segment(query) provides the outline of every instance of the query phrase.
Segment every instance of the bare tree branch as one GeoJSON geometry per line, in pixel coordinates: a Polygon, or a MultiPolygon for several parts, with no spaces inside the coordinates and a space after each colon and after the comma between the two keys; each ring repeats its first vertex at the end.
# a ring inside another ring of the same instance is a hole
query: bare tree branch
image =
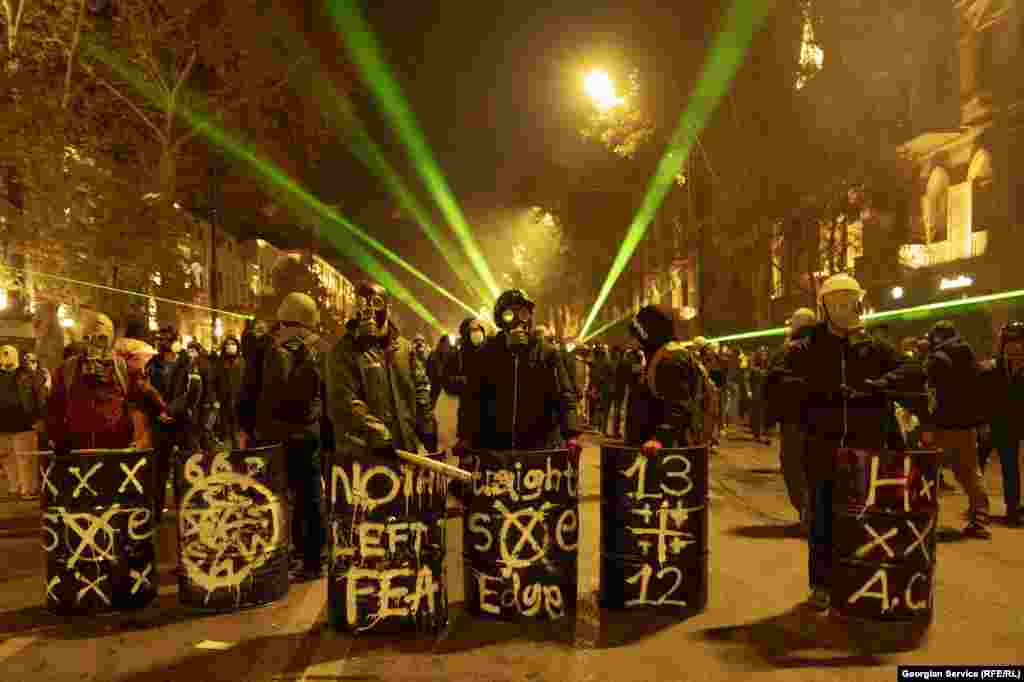
{"type": "Polygon", "coordinates": [[[3,3],[8,26],[8,45],[10,56],[13,60],[17,42],[17,38],[24,9],[28,0],[19,0],[16,14],[11,5],[11,0],[3,0],[3,3]]]}
{"type": "Polygon", "coordinates": [[[179,92],[189,77],[198,57],[198,50],[194,48],[183,70],[177,78],[170,95],[170,108],[173,108],[179,92]]]}
{"type": "Polygon", "coordinates": [[[67,62],[64,87],[61,108],[67,110],[70,101],[71,89],[71,82],[73,67],[76,60],[76,54],[80,41],[85,12],[86,0],[80,0],[79,9],[71,45],[67,57],[67,62]]]}
{"type": "Polygon", "coordinates": [[[97,80],[115,95],[119,99],[128,105],[155,133],[161,143],[166,144],[164,133],[153,122],[131,99],[122,94],[117,88],[104,79],[98,77],[97,80]]]}

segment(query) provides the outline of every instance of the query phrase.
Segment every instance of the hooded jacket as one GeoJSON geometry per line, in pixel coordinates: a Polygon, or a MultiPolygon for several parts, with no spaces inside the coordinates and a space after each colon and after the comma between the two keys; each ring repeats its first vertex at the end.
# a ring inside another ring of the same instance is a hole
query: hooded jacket
{"type": "Polygon", "coordinates": [[[401,336],[396,326],[389,320],[387,334],[379,340],[366,340],[357,337],[357,320],[350,320],[346,325],[346,331],[330,355],[328,370],[328,412],[337,434],[340,448],[345,435],[354,436],[371,449],[394,448],[416,453],[422,443],[432,450],[432,442],[436,437],[436,423],[430,399],[430,385],[424,364],[415,354],[410,341],[401,336]]]}
{"type": "Polygon", "coordinates": [[[507,345],[505,332],[500,332],[486,343],[480,351],[479,360],[472,369],[464,398],[464,436],[473,448],[500,450],[527,450],[560,447],[564,441],[577,436],[580,430],[576,407],[576,397],[557,350],[544,340],[530,333],[527,347],[512,351],[507,345]]]}
{"type": "Polygon", "coordinates": [[[238,423],[237,408],[240,402],[246,366],[246,361],[242,356],[241,345],[238,339],[233,336],[227,336],[222,343],[218,360],[214,363],[212,368],[211,385],[213,400],[219,403],[219,419],[222,427],[230,426],[237,428],[238,423]],[[234,342],[238,348],[238,353],[234,356],[228,356],[223,352],[228,342],[234,342]]]}
{"type": "Polygon", "coordinates": [[[482,323],[469,320],[460,325],[460,334],[461,344],[449,354],[445,365],[441,372],[443,387],[446,392],[459,398],[457,413],[457,437],[464,438],[464,424],[466,417],[466,401],[464,397],[468,384],[468,377],[475,372],[474,368],[480,359],[482,350],[486,343],[486,331],[482,323]],[[480,346],[474,346],[470,339],[470,334],[475,328],[485,332],[485,337],[480,346]]]}
{"type": "Polygon", "coordinates": [[[979,382],[979,370],[971,347],[958,333],[932,347],[924,363],[933,404],[927,421],[937,429],[965,429],[977,427],[986,422],[984,403],[978,394],[979,382]]]}
{"type": "Polygon", "coordinates": [[[637,313],[637,320],[647,333],[647,338],[639,340],[647,358],[643,381],[636,383],[628,405],[626,432],[626,444],[636,447],[651,439],[659,439],[666,447],[683,447],[693,444],[695,432],[703,431],[701,424],[702,410],[700,406],[702,371],[699,363],[692,353],[676,340],[674,316],[670,310],[662,306],[646,306],[637,313]]]}

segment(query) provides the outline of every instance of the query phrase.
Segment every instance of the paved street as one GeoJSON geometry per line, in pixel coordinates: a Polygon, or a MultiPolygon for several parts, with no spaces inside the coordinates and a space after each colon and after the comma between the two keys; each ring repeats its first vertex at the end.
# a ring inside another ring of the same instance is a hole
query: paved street
{"type": "MultiPolygon", "coordinates": [[[[225,615],[202,615],[178,605],[171,569],[175,560],[174,519],[166,519],[159,540],[161,583],[158,604],[139,613],[66,621],[42,609],[44,587],[37,522],[26,503],[0,504],[0,556],[4,557],[0,591],[0,668],[4,682],[85,680],[137,682],[247,680],[406,680],[585,681],[741,679],[753,671],[786,680],[892,680],[897,664],[1001,664],[1024,661],[1024,619],[1017,600],[1024,571],[1024,531],[994,523],[992,542],[960,541],[953,529],[960,529],[967,498],[958,493],[944,494],[935,592],[936,618],[927,644],[915,652],[889,656],[870,656],[853,652],[839,625],[794,607],[806,594],[806,548],[794,530],[776,458],[777,444],[766,446],[738,436],[727,439],[712,461],[710,602],[705,612],[682,622],[635,612],[612,614],[595,608],[599,522],[597,440],[589,437],[584,456],[579,607],[574,624],[559,630],[496,623],[470,617],[454,605],[450,625],[437,639],[356,638],[335,633],[325,626],[326,580],[293,586],[286,600],[266,607],[225,615]]],[[[452,602],[462,602],[461,521],[452,520],[449,535],[449,592],[452,602]]],[[[987,475],[995,514],[1003,514],[997,463],[987,475]]]]}

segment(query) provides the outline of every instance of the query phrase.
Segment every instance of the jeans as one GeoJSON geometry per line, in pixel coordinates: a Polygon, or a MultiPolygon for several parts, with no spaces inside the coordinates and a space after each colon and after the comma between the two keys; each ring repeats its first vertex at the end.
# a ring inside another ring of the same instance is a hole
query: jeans
{"type": "Polygon", "coordinates": [[[814,483],[811,489],[811,517],[808,531],[809,553],[809,580],[811,588],[830,588],[832,568],[832,506],[833,480],[821,480],[814,483]]]}
{"type": "Polygon", "coordinates": [[[1020,440],[1015,437],[1008,438],[1002,437],[995,445],[999,453],[1002,473],[1004,497],[1008,515],[1019,513],[1020,505],[1020,461],[1018,448],[1020,440]]]}
{"type": "Polygon", "coordinates": [[[290,438],[284,441],[285,454],[288,472],[289,489],[294,493],[295,499],[293,507],[291,530],[294,543],[302,556],[304,567],[308,570],[319,570],[322,551],[327,541],[321,507],[322,494],[321,481],[320,441],[316,435],[307,432],[290,438]]]}
{"type": "Polygon", "coordinates": [[[789,499],[792,505],[803,518],[806,511],[808,494],[804,460],[805,458],[806,438],[799,423],[784,423],[781,428],[780,449],[780,463],[789,499]]]}
{"type": "Polygon", "coordinates": [[[986,525],[989,519],[989,500],[979,466],[977,434],[975,429],[936,430],[934,436],[935,446],[944,451],[947,463],[949,462],[956,478],[967,494],[969,502],[970,521],[986,525]]]}

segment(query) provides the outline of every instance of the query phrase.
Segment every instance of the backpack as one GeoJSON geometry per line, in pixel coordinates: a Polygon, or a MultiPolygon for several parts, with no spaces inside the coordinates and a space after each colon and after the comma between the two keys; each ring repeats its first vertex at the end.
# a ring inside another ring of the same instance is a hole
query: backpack
{"type": "Polygon", "coordinates": [[[275,421],[291,425],[309,426],[316,422],[321,415],[321,387],[322,383],[320,337],[314,333],[304,336],[295,335],[287,338],[275,337],[266,350],[263,363],[261,401],[272,402],[269,412],[275,421]]]}

